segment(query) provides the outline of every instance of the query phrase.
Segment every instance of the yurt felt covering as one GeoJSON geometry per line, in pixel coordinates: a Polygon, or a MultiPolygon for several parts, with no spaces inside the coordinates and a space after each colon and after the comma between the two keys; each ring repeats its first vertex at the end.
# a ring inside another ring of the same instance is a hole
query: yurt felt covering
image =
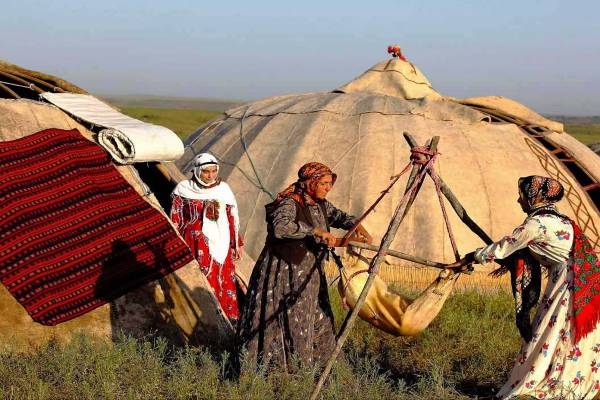
{"type": "MultiPolygon", "coordinates": [[[[338,174],[338,179],[328,198],[335,206],[359,216],[378,196],[409,159],[410,149],[402,134],[408,131],[421,145],[434,136],[440,136],[436,169],[474,220],[495,240],[510,232],[525,218],[517,203],[517,179],[532,174],[559,176],[568,194],[559,204],[560,209],[578,221],[592,242],[599,244],[600,212],[580,183],[552,153],[516,124],[500,121],[477,108],[463,104],[456,99],[439,95],[416,67],[401,60],[391,60],[379,63],[357,79],[334,91],[276,96],[252,102],[226,111],[223,116],[204,125],[187,140],[184,156],[176,163],[183,171],[189,173],[194,155],[208,150],[222,161],[221,174],[236,194],[240,210],[242,233],[247,237],[245,250],[255,260],[263,246],[266,233],[264,206],[276,193],[295,180],[298,167],[309,161],[324,162],[338,174]]],[[[439,262],[453,262],[454,258],[443,220],[434,186],[429,179],[424,184],[390,248],[439,262]]],[[[559,144],[577,160],[596,181],[600,181],[600,163],[597,155],[569,135],[551,129],[562,130],[562,126],[506,99],[478,99],[472,102],[495,108],[501,113],[513,112],[538,127],[545,138],[559,144]]],[[[405,182],[399,182],[363,223],[378,243],[387,227],[393,212],[405,189],[405,182]]],[[[465,253],[483,245],[483,241],[473,233],[451,212],[450,217],[460,252],[465,253]]],[[[397,280],[392,271],[404,273],[410,269],[391,268],[385,280],[397,280]]],[[[436,277],[433,271],[419,283],[423,288],[436,277]]]]}

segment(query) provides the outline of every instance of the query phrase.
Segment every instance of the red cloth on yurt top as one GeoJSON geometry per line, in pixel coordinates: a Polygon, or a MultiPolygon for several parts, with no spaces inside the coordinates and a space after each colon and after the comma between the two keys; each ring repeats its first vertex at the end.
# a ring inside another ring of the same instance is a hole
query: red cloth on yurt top
{"type": "Polygon", "coordinates": [[[90,311],[123,294],[173,271],[194,260],[190,250],[178,236],[166,218],[143,199],[116,169],[107,153],[102,148],[86,139],[76,130],[48,129],[26,137],[0,143],[0,280],[36,322],[46,325],[55,325],[90,311]]]}

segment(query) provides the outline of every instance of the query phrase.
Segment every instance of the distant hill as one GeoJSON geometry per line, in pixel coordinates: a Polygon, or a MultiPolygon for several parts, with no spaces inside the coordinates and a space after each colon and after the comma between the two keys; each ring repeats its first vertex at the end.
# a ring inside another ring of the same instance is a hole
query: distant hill
{"type": "Polygon", "coordinates": [[[596,125],[600,124],[600,116],[575,116],[553,115],[547,115],[546,117],[552,120],[561,122],[566,125],[596,125]]]}
{"type": "Polygon", "coordinates": [[[243,101],[212,99],[203,98],[185,97],[156,96],[150,95],[98,95],[103,99],[108,102],[118,106],[140,107],[153,108],[188,109],[193,109],[207,111],[216,111],[221,112],[244,103],[243,101]]]}
{"type": "MultiPolygon", "coordinates": [[[[191,97],[166,96],[144,95],[108,95],[97,95],[108,102],[116,105],[136,107],[162,108],[185,109],[193,109],[209,111],[216,111],[220,112],[239,105],[246,103],[246,101],[238,100],[228,100],[207,98],[191,97]]],[[[595,125],[600,124],[600,116],[578,116],[556,115],[543,115],[547,118],[561,122],[566,125],[595,125]]]]}

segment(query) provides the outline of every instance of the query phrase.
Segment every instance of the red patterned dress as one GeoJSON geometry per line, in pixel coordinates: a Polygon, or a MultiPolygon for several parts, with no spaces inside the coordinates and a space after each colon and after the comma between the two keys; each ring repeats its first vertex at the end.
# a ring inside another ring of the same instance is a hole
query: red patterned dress
{"type": "Polygon", "coordinates": [[[239,218],[235,198],[228,185],[221,181],[213,186],[207,187],[200,186],[193,180],[188,180],[180,183],[173,192],[172,201],[171,218],[191,250],[208,280],[224,313],[230,320],[235,321],[239,316],[234,259],[239,258],[241,242],[239,235],[239,218]]]}

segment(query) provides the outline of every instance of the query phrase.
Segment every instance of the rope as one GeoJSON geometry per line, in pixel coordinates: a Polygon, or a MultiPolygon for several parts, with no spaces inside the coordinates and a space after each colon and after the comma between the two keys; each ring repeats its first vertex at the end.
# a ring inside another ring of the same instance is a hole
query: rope
{"type": "Polygon", "coordinates": [[[12,86],[24,88],[29,89],[33,91],[35,86],[34,84],[25,85],[13,83],[12,82],[0,81],[0,83],[12,86]]]}
{"type": "Polygon", "coordinates": [[[439,153],[434,152],[423,146],[417,146],[412,149],[411,154],[411,159],[415,164],[422,165],[426,165],[425,167],[435,184],[436,192],[442,211],[446,228],[448,232],[451,243],[456,261],[460,260],[460,256],[449,220],[445,205],[442,196],[440,179],[434,167],[434,163],[439,153]]]}
{"type": "Polygon", "coordinates": [[[417,181],[422,181],[428,172],[435,184],[436,192],[441,208],[445,224],[456,261],[460,260],[460,255],[447,212],[442,196],[441,183],[440,178],[434,167],[435,162],[439,153],[431,150],[425,146],[413,146],[411,150],[410,160],[400,173],[391,177],[392,181],[388,186],[368,209],[357,220],[353,226],[343,238],[343,242],[348,240],[355,231],[358,226],[383,198],[390,190],[403,174],[405,174],[412,165],[421,165],[423,167],[419,173],[418,178],[413,181],[410,187],[405,193],[400,203],[402,206],[408,196],[409,199],[411,193],[415,196],[420,187],[414,183],[417,181]]]}
{"type": "Polygon", "coordinates": [[[430,170],[430,174],[435,184],[437,195],[439,200],[443,215],[445,223],[451,243],[456,261],[460,260],[460,254],[459,254],[455,238],[449,221],[448,216],[445,205],[443,201],[441,190],[441,186],[439,177],[435,170],[432,167],[430,170]]]}
{"type": "Polygon", "coordinates": [[[362,221],[374,210],[377,205],[383,198],[390,191],[392,187],[399,179],[403,175],[410,169],[412,165],[426,165],[437,153],[424,146],[414,146],[411,150],[410,160],[400,173],[389,178],[393,181],[383,190],[378,198],[374,202],[356,221],[350,230],[349,229],[343,239],[343,242],[347,240],[356,230],[362,221]]]}
{"type": "Polygon", "coordinates": [[[245,152],[250,162],[253,171],[256,178],[258,182],[258,186],[260,190],[269,195],[272,201],[275,200],[275,196],[268,190],[264,186],[261,180],[253,161],[248,150],[248,147],[245,141],[243,134],[243,128],[244,120],[248,111],[251,107],[247,107],[242,116],[240,124],[240,141],[245,152]]]}
{"type": "MultiPolygon", "coordinates": [[[[445,205],[443,201],[441,190],[441,185],[439,177],[434,167],[435,162],[439,153],[436,151],[432,151],[426,147],[422,146],[416,146],[411,149],[411,162],[415,164],[424,166],[419,175],[419,180],[423,180],[425,172],[429,174],[434,182],[438,199],[441,207],[444,220],[450,239],[456,261],[460,260],[460,256],[451,225],[449,221],[445,205]]],[[[416,194],[417,188],[414,182],[409,191],[416,194]]]]}

